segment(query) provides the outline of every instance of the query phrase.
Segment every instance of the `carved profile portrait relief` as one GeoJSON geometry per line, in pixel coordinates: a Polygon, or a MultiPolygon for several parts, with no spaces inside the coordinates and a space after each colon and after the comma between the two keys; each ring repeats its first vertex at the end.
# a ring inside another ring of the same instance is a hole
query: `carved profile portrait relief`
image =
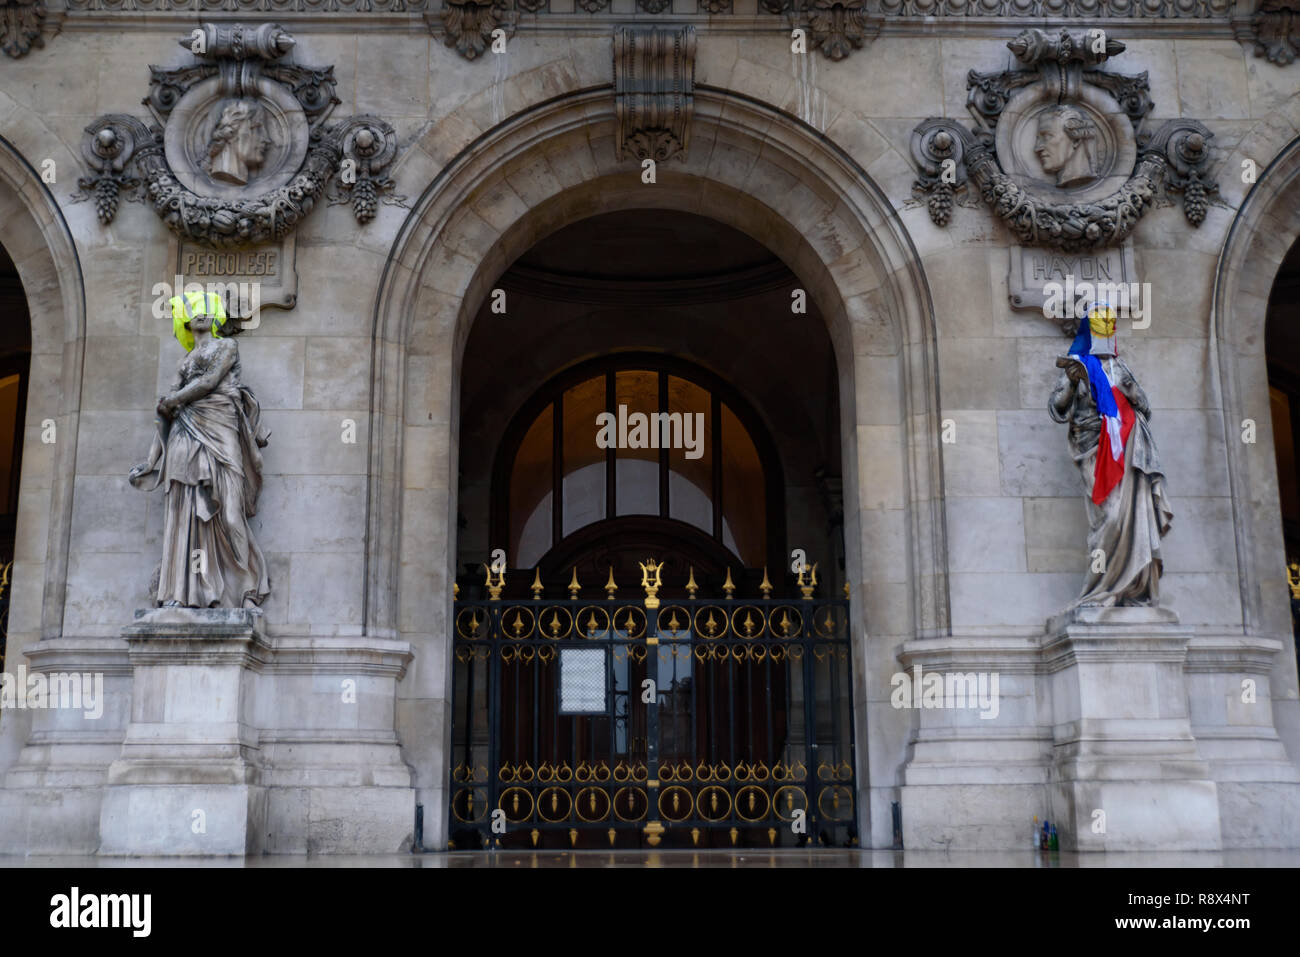
{"type": "Polygon", "coordinates": [[[305,161],[310,137],[308,118],[290,90],[262,75],[234,92],[223,86],[220,75],[199,81],[184,94],[168,116],[164,132],[164,144],[169,166],[179,182],[198,195],[232,201],[251,199],[286,185],[305,161]]]}
{"type": "Polygon", "coordinates": [[[1071,106],[1061,106],[1039,113],[1033,150],[1044,172],[1055,177],[1056,186],[1069,187],[1083,184],[1096,178],[1097,174],[1094,151],[1098,133],[1097,127],[1085,113],[1071,106]]]}
{"type": "Polygon", "coordinates": [[[1104,198],[1122,186],[1136,161],[1137,145],[1130,119],[1108,93],[1086,83],[1068,97],[1052,84],[1038,83],[1019,88],[1010,98],[995,127],[995,144],[1000,167],[1027,193],[1043,203],[1090,202],[1104,198]]]}
{"type": "Polygon", "coordinates": [[[215,181],[243,187],[261,167],[272,141],[265,135],[262,108],[256,101],[241,99],[224,103],[213,127],[207,150],[207,162],[209,174],[215,181]]]}

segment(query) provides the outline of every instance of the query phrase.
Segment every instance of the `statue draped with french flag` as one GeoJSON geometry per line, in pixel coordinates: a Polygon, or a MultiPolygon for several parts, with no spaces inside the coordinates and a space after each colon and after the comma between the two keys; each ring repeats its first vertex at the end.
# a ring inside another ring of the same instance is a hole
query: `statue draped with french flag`
{"type": "Polygon", "coordinates": [[[1053,420],[1069,424],[1068,443],[1083,483],[1090,527],[1088,572],[1082,592],[1072,606],[1158,605],[1158,581],[1162,572],[1160,541],[1170,528],[1173,516],[1164,488],[1164,476],[1148,423],[1151,413],[1147,398],[1130,369],[1118,355],[1115,312],[1109,305],[1097,303],[1081,321],[1068,355],[1056,359],[1062,374],[1048,404],[1053,420]]]}

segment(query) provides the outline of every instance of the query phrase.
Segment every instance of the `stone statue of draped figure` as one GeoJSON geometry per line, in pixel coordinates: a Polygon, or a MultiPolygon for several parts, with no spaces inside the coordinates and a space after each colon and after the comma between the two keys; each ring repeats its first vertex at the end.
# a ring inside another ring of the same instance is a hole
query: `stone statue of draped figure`
{"type": "Polygon", "coordinates": [[[1158,584],[1163,569],[1160,545],[1174,518],[1166,493],[1158,452],[1148,424],[1151,414],[1148,399],[1129,367],[1117,354],[1114,310],[1098,305],[1083,318],[1069,354],[1056,360],[1062,372],[1048,402],[1050,415],[1057,422],[1068,423],[1068,446],[1081,478],[1090,527],[1088,538],[1088,570],[1082,591],[1070,606],[1159,606],[1158,584]]]}
{"type": "Polygon", "coordinates": [[[129,480],[134,487],[149,491],[163,486],[165,497],[163,549],[155,597],[158,606],[200,608],[235,608],[260,606],[270,592],[267,564],[250,526],[262,483],[262,455],[268,436],[260,424],[260,407],[252,391],[241,384],[238,346],[232,339],[219,336],[226,315],[216,294],[195,292],[172,300],[174,333],[186,350],[173,391],[158,400],[156,431],[147,461],[131,469],[129,480]]]}

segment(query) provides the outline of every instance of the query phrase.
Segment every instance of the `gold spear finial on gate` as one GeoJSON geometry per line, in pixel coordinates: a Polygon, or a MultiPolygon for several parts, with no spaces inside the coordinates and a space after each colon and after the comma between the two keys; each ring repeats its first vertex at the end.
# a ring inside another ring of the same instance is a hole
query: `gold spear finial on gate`
{"type": "Polygon", "coordinates": [[[699,587],[695,581],[693,573],[693,566],[690,566],[690,571],[688,581],[685,586],[688,592],[690,599],[695,599],[699,587]]]}
{"type": "Polygon", "coordinates": [[[800,567],[797,576],[797,582],[804,600],[812,600],[814,591],[818,583],[816,572],[818,562],[814,563],[810,566],[805,565],[800,567]],[[809,572],[809,577],[805,579],[805,568],[809,572]]]}
{"type": "Polygon", "coordinates": [[[728,565],[726,578],[722,586],[728,600],[733,599],[736,587],[733,581],[730,567],[728,565]]]}
{"type": "Polygon", "coordinates": [[[660,603],[657,593],[662,584],[660,575],[664,562],[656,562],[652,556],[645,562],[638,563],[643,572],[642,585],[646,589],[645,607],[652,610],[658,608],[660,603]],[[653,580],[650,578],[653,573],[653,580]]]}
{"type": "Polygon", "coordinates": [[[763,579],[760,585],[760,590],[762,591],[764,599],[770,599],[773,587],[769,580],[767,568],[765,565],[763,579]]]}
{"type": "Polygon", "coordinates": [[[612,564],[609,567],[609,576],[604,587],[607,593],[608,600],[614,600],[616,596],[617,586],[614,580],[612,569],[612,564]]]}
{"type": "Polygon", "coordinates": [[[500,599],[504,584],[504,568],[497,572],[497,578],[493,581],[492,570],[488,565],[484,564],[485,572],[485,582],[489,595],[489,600],[496,601],[500,599]]]}
{"type": "Polygon", "coordinates": [[[576,564],[572,570],[571,580],[567,588],[570,593],[571,600],[577,600],[579,596],[580,586],[576,572],[576,564]]]}
{"type": "Polygon", "coordinates": [[[535,578],[530,588],[532,592],[534,600],[540,600],[543,588],[540,578],[540,567],[535,568],[535,578]]]}

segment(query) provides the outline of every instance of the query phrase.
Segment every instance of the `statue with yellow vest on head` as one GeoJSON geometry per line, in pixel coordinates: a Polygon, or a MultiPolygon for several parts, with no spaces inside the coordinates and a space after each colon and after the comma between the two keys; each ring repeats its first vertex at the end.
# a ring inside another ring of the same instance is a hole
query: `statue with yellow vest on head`
{"type": "Polygon", "coordinates": [[[262,454],[268,438],[260,423],[260,407],[253,393],[240,382],[239,350],[233,339],[220,335],[228,317],[217,294],[194,291],[171,299],[174,335],[186,351],[174,389],[158,401],[155,437],[147,461],[131,469],[129,480],[134,487],[149,491],[163,486],[165,494],[163,549],[155,597],[158,606],[200,608],[259,607],[270,592],[267,564],[250,527],[262,483],[262,454]]]}
{"type": "Polygon", "coordinates": [[[1049,401],[1049,412],[1055,421],[1068,424],[1068,445],[1082,480],[1090,528],[1088,539],[1089,568],[1081,594],[1070,606],[1158,606],[1158,583],[1162,573],[1161,540],[1171,527],[1173,515],[1164,488],[1164,476],[1149,425],[1151,410],[1146,396],[1129,367],[1118,356],[1115,311],[1107,304],[1095,302],[1081,321],[1069,354],[1055,360],[1062,373],[1049,401]]]}

